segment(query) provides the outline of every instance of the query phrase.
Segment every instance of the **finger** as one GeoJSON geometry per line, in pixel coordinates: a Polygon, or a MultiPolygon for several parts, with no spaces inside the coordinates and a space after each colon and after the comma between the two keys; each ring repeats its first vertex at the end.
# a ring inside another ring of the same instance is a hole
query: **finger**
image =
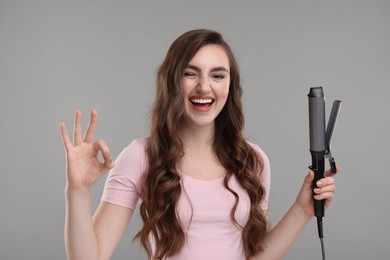
{"type": "Polygon", "coordinates": [[[327,186],[328,185],[333,185],[335,182],[335,178],[333,177],[327,177],[323,178],[316,182],[316,186],[320,188],[323,187],[327,186]]]}
{"type": "Polygon", "coordinates": [[[84,138],[84,142],[88,143],[92,143],[92,139],[93,140],[96,127],[97,123],[97,111],[94,109],[92,109],[91,112],[91,117],[86,133],[84,138]]]}
{"type": "Polygon", "coordinates": [[[75,114],[74,131],[73,142],[74,140],[74,145],[78,145],[82,144],[82,114],[80,110],[76,110],[75,114]]]}
{"type": "Polygon", "coordinates": [[[113,167],[114,165],[110,151],[107,145],[104,140],[99,140],[93,144],[94,148],[98,151],[100,151],[103,156],[104,162],[100,164],[100,170],[101,174],[103,174],[113,167]]]}
{"type": "Polygon", "coordinates": [[[324,200],[324,199],[328,201],[328,203],[332,201],[333,199],[334,193],[332,192],[323,192],[325,193],[318,194],[314,196],[314,199],[319,200],[324,200]]]}
{"type": "Polygon", "coordinates": [[[103,155],[104,159],[104,163],[100,164],[100,170],[101,174],[104,174],[105,173],[114,167],[114,162],[111,155],[110,154],[106,154],[104,157],[103,155]]]}
{"type": "Polygon", "coordinates": [[[325,199],[325,208],[328,208],[332,202],[333,200],[334,194],[332,193],[333,194],[328,197],[330,198],[325,199]]]}
{"type": "Polygon", "coordinates": [[[306,176],[304,181],[306,182],[304,183],[309,183],[311,184],[314,179],[314,171],[310,170],[306,176]]]}
{"type": "Polygon", "coordinates": [[[313,190],[315,194],[319,195],[323,193],[331,192],[334,193],[336,189],[336,185],[329,185],[321,188],[317,187],[319,188],[314,188],[313,190]]]}
{"type": "Polygon", "coordinates": [[[314,173],[311,169],[306,176],[304,180],[304,182],[302,188],[305,189],[310,190],[312,186],[312,183],[314,179],[314,173]]]}
{"type": "Polygon", "coordinates": [[[337,165],[336,167],[336,172],[332,172],[332,170],[330,169],[326,171],[324,175],[327,177],[330,176],[334,176],[335,174],[340,172],[340,169],[337,165]]]}
{"type": "Polygon", "coordinates": [[[60,125],[60,131],[62,138],[62,139],[65,149],[67,152],[73,147],[71,141],[69,137],[65,123],[61,122],[60,125]]]}

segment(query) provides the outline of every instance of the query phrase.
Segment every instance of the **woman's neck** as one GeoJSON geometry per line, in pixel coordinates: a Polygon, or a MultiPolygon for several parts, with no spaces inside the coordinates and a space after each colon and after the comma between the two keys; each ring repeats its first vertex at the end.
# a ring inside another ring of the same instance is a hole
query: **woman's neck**
{"type": "Polygon", "coordinates": [[[199,126],[183,127],[181,133],[181,139],[184,145],[185,153],[191,153],[195,152],[196,153],[209,151],[210,152],[212,151],[214,135],[215,128],[213,124],[208,126],[199,126]]]}

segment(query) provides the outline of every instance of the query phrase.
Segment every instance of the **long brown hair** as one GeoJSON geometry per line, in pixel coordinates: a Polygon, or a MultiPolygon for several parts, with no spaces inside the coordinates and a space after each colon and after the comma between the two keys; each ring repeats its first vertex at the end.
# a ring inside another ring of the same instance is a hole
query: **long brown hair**
{"type": "Polygon", "coordinates": [[[180,136],[180,127],[183,114],[183,98],[181,93],[180,82],[187,64],[200,48],[208,44],[215,44],[223,47],[229,59],[231,80],[227,102],[215,121],[215,132],[213,144],[218,159],[227,171],[224,181],[225,188],[234,195],[236,200],[231,212],[231,220],[237,227],[242,229],[244,250],[247,258],[254,255],[263,249],[263,242],[267,227],[267,222],[265,217],[261,212],[259,205],[264,196],[264,189],[260,182],[258,173],[262,170],[262,162],[259,156],[244,139],[242,132],[244,124],[244,119],[241,101],[242,91],[238,66],[230,48],[219,33],[211,30],[200,29],[187,32],[183,34],[173,42],[157,74],[157,84],[156,97],[152,111],[151,122],[151,132],[147,145],[147,154],[149,162],[149,166],[142,182],[140,212],[144,223],[143,227],[135,238],[139,238],[149,257],[155,259],[162,259],[168,256],[172,256],[180,252],[186,237],[176,212],[177,203],[182,192],[179,172],[177,168],[178,162],[184,155],[183,145],[180,136]],[[237,193],[228,186],[228,181],[233,175],[247,192],[251,203],[248,222],[242,228],[235,219],[234,215],[239,199],[237,193]]]}

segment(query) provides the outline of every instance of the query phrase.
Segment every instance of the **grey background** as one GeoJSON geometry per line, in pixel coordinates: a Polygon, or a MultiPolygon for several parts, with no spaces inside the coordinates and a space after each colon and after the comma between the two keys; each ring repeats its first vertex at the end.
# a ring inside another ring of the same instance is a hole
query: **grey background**
{"type": "MultiPolygon", "coordinates": [[[[245,135],[264,149],[270,158],[272,173],[272,185],[269,214],[271,223],[275,225],[294,201],[310,162],[308,135],[307,94],[310,87],[322,85],[326,94],[328,116],[332,100],[341,99],[343,104],[333,141],[333,153],[343,171],[337,176],[337,196],[324,221],[327,259],[390,259],[388,190],[390,179],[388,171],[390,126],[389,121],[390,1],[226,1],[10,1],[0,0],[0,152],[1,168],[0,259],[65,259],[63,240],[64,208],[65,158],[58,127],[60,121],[66,122],[69,130],[73,128],[73,112],[79,107],[83,112],[86,126],[90,108],[96,107],[100,116],[96,137],[106,139],[115,158],[132,139],[148,134],[149,109],[154,97],[155,73],[172,41],[186,30],[197,28],[208,28],[220,31],[233,48],[241,68],[244,90],[243,100],[246,117],[245,135]]],[[[314,219],[304,230],[285,259],[320,259],[320,246],[314,219]]],[[[131,239],[141,224],[137,212],[112,259],[146,259],[137,242],[131,244],[131,239]]],[[[105,177],[93,187],[93,209],[98,205],[105,177]]]]}

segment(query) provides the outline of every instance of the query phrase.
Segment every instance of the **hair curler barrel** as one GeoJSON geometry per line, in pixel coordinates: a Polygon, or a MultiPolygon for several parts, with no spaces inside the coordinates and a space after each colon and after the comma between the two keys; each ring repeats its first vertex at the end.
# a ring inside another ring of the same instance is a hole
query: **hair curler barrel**
{"type": "MultiPolygon", "coordinates": [[[[316,87],[311,89],[308,95],[309,105],[309,121],[310,143],[310,151],[312,159],[312,165],[309,167],[314,171],[315,175],[312,187],[316,189],[316,182],[324,177],[325,163],[325,153],[326,149],[325,132],[325,101],[322,87],[316,87]]],[[[314,207],[315,215],[318,219],[324,217],[324,200],[314,200],[314,207]]]]}

